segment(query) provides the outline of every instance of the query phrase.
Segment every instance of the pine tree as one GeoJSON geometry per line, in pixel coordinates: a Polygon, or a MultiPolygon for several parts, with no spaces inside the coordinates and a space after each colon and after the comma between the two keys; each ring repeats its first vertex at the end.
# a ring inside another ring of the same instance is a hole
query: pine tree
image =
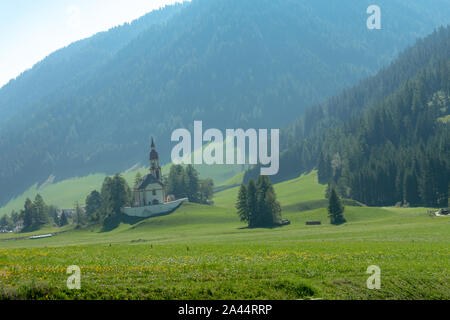
{"type": "Polygon", "coordinates": [[[270,191],[274,197],[273,188],[269,179],[267,176],[259,175],[257,183],[257,192],[258,212],[258,216],[257,220],[256,225],[261,226],[273,226],[272,206],[271,202],[269,207],[267,206],[266,197],[270,191]]]}
{"type": "Polygon", "coordinates": [[[34,215],[34,207],[32,201],[28,198],[27,198],[24,205],[23,218],[24,222],[24,226],[23,231],[28,231],[32,230],[35,224],[34,215]]]}
{"type": "Polygon", "coordinates": [[[203,179],[199,180],[199,202],[202,203],[206,204],[213,198],[214,186],[213,180],[208,178],[209,179],[203,179]]]}
{"type": "Polygon", "coordinates": [[[57,207],[53,205],[49,205],[48,207],[47,205],[47,210],[49,219],[53,222],[52,223],[58,226],[59,224],[58,211],[59,211],[57,207]]]}
{"type": "Polygon", "coordinates": [[[413,172],[407,172],[405,175],[404,180],[404,184],[403,189],[404,195],[403,197],[405,205],[407,203],[410,205],[414,206],[419,204],[420,202],[420,198],[418,190],[417,175],[413,172]]]}
{"type": "Polygon", "coordinates": [[[199,182],[198,173],[192,165],[188,165],[185,171],[186,175],[186,179],[187,195],[190,202],[194,202],[195,203],[199,202],[199,182]]]}
{"type": "Polygon", "coordinates": [[[12,222],[11,217],[10,219],[9,215],[5,214],[0,219],[0,229],[4,229],[9,230],[11,229],[13,223],[12,222]]]}
{"type": "Polygon", "coordinates": [[[111,177],[106,177],[103,181],[101,193],[102,199],[102,206],[101,210],[102,214],[102,218],[103,218],[109,215],[113,210],[113,201],[112,196],[113,182],[111,177]]]}
{"type": "Polygon", "coordinates": [[[84,217],[83,212],[77,200],[75,207],[75,223],[77,228],[80,228],[84,223],[84,217]]]}
{"type": "Polygon", "coordinates": [[[282,220],[281,213],[281,208],[280,203],[276,200],[276,196],[273,190],[274,189],[269,189],[266,194],[265,196],[264,203],[265,210],[269,213],[267,217],[268,221],[267,220],[267,225],[271,226],[273,225],[277,225],[281,224],[282,220]]]}
{"type": "Polygon", "coordinates": [[[330,176],[331,172],[330,162],[327,156],[326,157],[322,151],[319,156],[318,165],[317,164],[318,174],[318,182],[322,184],[326,183],[328,180],[330,176]]]}
{"type": "Polygon", "coordinates": [[[67,225],[68,223],[67,215],[63,212],[62,213],[59,219],[59,226],[61,227],[67,225]]]}
{"type": "Polygon", "coordinates": [[[118,215],[122,214],[120,209],[130,204],[131,200],[131,191],[126,181],[120,174],[116,174],[113,178],[111,184],[111,191],[110,189],[111,194],[109,198],[111,199],[111,205],[113,214],[118,215]]]}
{"type": "Polygon", "coordinates": [[[331,225],[332,224],[340,224],[346,222],[346,221],[343,215],[344,209],[344,208],[338,196],[334,187],[331,187],[328,210],[331,225]]]}
{"type": "Polygon", "coordinates": [[[447,199],[447,207],[449,207],[450,209],[450,181],[448,184],[447,199]]]}
{"type": "Polygon", "coordinates": [[[14,225],[16,225],[20,219],[20,214],[18,213],[14,210],[12,210],[11,214],[11,218],[14,225]]]}
{"type": "Polygon", "coordinates": [[[41,195],[37,194],[33,203],[34,207],[35,221],[36,227],[39,227],[48,223],[49,221],[47,205],[45,203],[41,195]]]}
{"type": "Polygon", "coordinates": [[[97,220],[101,217],[98,214],[98,209],[99,211],[102,206],[102,198],[99,192],[95,190],[94,190],[87,196],[86,201],[86,214],[90,220],[97,220]]]}
{"type": "Polygon", "coordinates": [[[236,204],[237,212],[242,222],[249,222],[250,218],[248,206],[248,201],[247,188],[245,184],[241,184],[241,186],[239,190],[237,202],[236,204]]]}
{"type": "Polygon", "coordinates": [[[186,173],[182,165],[171,165],[169,175],[167,179],[167,194],[173,194],[177,199],[187,197],[187,180],[186,173]]]}
{"type": "Polygon", "coordinates": [[[253,179],[250,179],[248,183],[247,190],[247,195],[248,201],[247,205],[248,207],[249,227],[253,227],[258,225],[258,209],[257,190],[256,185],[253,179]]]}

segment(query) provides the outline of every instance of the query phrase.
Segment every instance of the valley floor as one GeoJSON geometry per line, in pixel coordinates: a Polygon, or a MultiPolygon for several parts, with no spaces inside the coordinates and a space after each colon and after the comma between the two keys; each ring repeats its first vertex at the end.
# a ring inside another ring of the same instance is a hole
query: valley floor
{"type": "Polygon", "coordinates": [[[430,217],[425,208],[376,208],[347,206],[345,210],[346,224],[334,227],[328,223],[326,210],[323,206],[323,186],[311,183],[316,177],[312,174],[274,186],[283,207],[283,217],[291,220],[291,225],[270,229],[248,229],[239,221],[232,203],[236,190],[230,189],[218,194],[214,207],[184,203],[174,214],[144,220],[133,225],[123,224],[113,231],[101,233],[98,227],[82,230],[71,230],[49,238],[33,240],[0,241],[0,298],[9,299],[293,299],[450,299],[450,221],[449,217],[430,217]],[[71,264],[81,267],[81,290],[69,290],[66,286],[67,277],[66,270],[71,264]],[[381,268],[381,289],[367,289],[366,280],[370,275],[366,271],[371,264],[381,268]],[[305,226],[307,220],[321,220],[321,226],[305,226]]]}

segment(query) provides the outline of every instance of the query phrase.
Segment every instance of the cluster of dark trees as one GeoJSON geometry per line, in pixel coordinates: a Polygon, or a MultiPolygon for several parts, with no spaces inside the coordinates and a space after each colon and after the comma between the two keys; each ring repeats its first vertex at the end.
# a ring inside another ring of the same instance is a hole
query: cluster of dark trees
{"type": "Polygon", "coordinates": [[[112,219],[121,215],[121,208],[127,206],[131,206],[133,197],[132,192],[127,182],[120,174],[117,174],[112,177],[107,177],[105,178],[100,191],[94,190],[86,197],[86,205],[84,214],[80,210],[80,215],[76,215],[77,219],[76,226],[82,226],[90,223],[94,223],[98,222],[103,223],[108,219],[112,219]]]}
{"type": "Polygon", "coordinates": [[[206,204],[210,202],[212,198],[214,185],[212,179],[199,179],[199,175],[196,169],[191,164],[184,167],[181,165],[172,165],[170,169],[169,175],[164,179],[167,187],[167,195],[173,195],[176,199],[183,198],[188,198],[190,202],[206,204]]]}
{"type": "Polygon", "coordinates": [[[253,179],[250,179],[247,185],[243,183],[240,187],[236,204],[237,212],[242,222],[247,222],[249,227],[269,227],[283,224],[282,223],[280,203],[277,200],[272,184],[267,176],[260,175],[256,183],[253,179]]]}
{"type": "Polygon", "coordinates": [[[86,205],[83,209],[76,201],[73,213],[70,218],[65,212],[60,210],[55,206],[46,204],[40,194],[37,194],[34,200],[26,199],[24,207],[20,212],[12,211],[10,215],[5,215],[0,218],[0,229],[9,230],[14,230],[16,226],[22,225],[21,232],[27,232],[37,230],[46,225],[53,225],[61,227],[70,223],[73,223],[78,228],[94,223],[103,223],[106,219],[116,217],[120,215],[120,208],[131,205],[132,197],[132,192],[126,181],[119,173],[114,176],[105,178],[100,192],[94,190],[87,196],[85,201],[86,205]]]}
{"type": "MultiPolygon", "coordinates": [[[[375,33],[365,28],[365,8],[360,0],[328,1],[261,0],[257,1],[223,0],[198,0],[174,7],[168,7],[149,14],[133,23],[118,27],[75,43],[52,54],[0,90],[0,206],[38,182],[43,182],[52,174],[61,179],[97,172],[115,173],[145,159],[147,152],[141,147],[147,143],[149,131],[159,141],[169,141],[173,129],[183,127],[190,128],[199,115],[209,128],[276,128],[285,125],[311,105],[318,103],[376,71],[419,35],[430,32],[434,26],[448,21],[450,9],[445,0],[435,0],[431,7],[427,2],[393,1],[389,5],[390,19],[386,19],[382,32],[375,33]],[[126,127],[122,123],[134,123],[126,127]]],[[[162,161],[169,160],[171,144],[161,144],[160,155],[166,155],[162,161]]],[[[301,152],[307,161],[311,160],[306,152],[301,152]]]]}
{"type": "MultiPolygon", "coordinates": [[[[82,226],[91,223],[110,223],[111,220],[115,220],[122,215],[121,208],[127,206],[131,206],[134,198],[132,190],[125,179],[119,173],[112,177],[106,177],[102,185],[101,191],[93,190],[87,197],[85,203],[86,203],[85,212],[80,211],[80,215],[75,216],[76,224],[82,226]]],[[[173,165],[168,176],[163,177],[165,183],[167,187],[167,194],[172,195],[176,198],[182,198],[187,197],[191,202],[202,203],[208,203],[212,197],[213,191],[213,183],[211,179],[199,179],[198,173],[193,166],[189,165],[185,168],[180,165],[173,165]]],[[[135,184],[139,182],[142,177],[140,173],[136,173],[135,184]]]]}
{"type": "Polygon", "coordinates": [[[17,212],[13,210],[10,215],[3,215],[0,219],[0,229],[5,230],[13,230],[17,227],[21,226],[20,231],[27,232],[36,230],[46,225],[55,225],[61,227],[68,224],[69,222],[68,218],[63,211],[60,215],[58,208],[52,205],[47,205],[41,195],[37,194],[32,202],[28,197],[24,204],[24,208],[17,212]]]}
{"type": "MultiPolygon", "coordinates": [[[[321,105],[310,108],[304,115],[282,133],[280,164],[280,171],[275,181],[297,176],[301,173],[318,168],[319,182],[333,184],[341,196],[354,199],[369,205],[401,205],[443,207],[449,206],[450,158],[450,58],[450,26],[438,30],[401,54],[395,62],[375,76],[363,81],[357,86],[344,92],[321,105]]],[[[254,168],[246,173],[245,180],[255,176],[260,169],[254,168]]]]}

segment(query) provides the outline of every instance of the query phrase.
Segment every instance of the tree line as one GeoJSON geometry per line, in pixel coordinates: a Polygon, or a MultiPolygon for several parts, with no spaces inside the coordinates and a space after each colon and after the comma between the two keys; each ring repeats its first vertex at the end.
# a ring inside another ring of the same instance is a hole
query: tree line
{"type": "Polygon", "coordinates": [[[24,208],[18,212],[14,210],[8,215],[7,213],[0,218],[0,229],[11,231],[16,229],[17,231],[28,232],[37,230],[46,225],[52,225],[61,227],[67,225],[69,222],[67,215],[59,210],[56,206],[46,204],[43,198],[40,194],[37,194],[32,202],[28,197],[24,204],[24,208]]]}

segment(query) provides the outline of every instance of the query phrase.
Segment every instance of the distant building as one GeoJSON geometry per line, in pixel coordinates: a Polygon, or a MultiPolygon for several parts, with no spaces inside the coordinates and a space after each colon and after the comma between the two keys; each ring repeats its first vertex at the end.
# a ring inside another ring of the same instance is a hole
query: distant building
{"type": "Polygon", "coordinates": [[[161,204],[165,203],[166,195],[166,187],[162,181],[162,177],[161,168],[159,164],[159,157],[157,152],[155,149],[155,145],[152,137],[150,157],[150,173],[144,176],[137,184],[134,189],[134,206],[138,207],[161,204]]]}
{"type": "MultiPolygon", "coordinates": [[[[73,218],[75,216],[76,212],[76,208],[71,208],[69,209],[64,209],[58,210],[58,217],[60,217],[63,213],[69,218],[73,218]]],[[[80,207],[81,210],[84,214],[86,211],[86,207],[80,207]]]]}
{"type": "Polygon", "coordinates": [[[134,195],[133,206],[122,208],[123,213],[130,216],[143,217],[148,217],[171,212],[180,206],[182,202],[188,201],[186,198],[175,200],[174,196],[167,196],[166,191],[166,187],[162,180],[162,173],[159,161],[159,156],[155,148],[155,144],[152,137],[151,143],[150,160],[150,173],[146,175],[138,182],[134,188],[134,195]]]}
{"type": "Polygon", "coordinates": [[[19,220],[16,224],[13,230],[14,233],[18,233],[21,232],[24,227],[24,225],[23,220],[19,220]]]}

